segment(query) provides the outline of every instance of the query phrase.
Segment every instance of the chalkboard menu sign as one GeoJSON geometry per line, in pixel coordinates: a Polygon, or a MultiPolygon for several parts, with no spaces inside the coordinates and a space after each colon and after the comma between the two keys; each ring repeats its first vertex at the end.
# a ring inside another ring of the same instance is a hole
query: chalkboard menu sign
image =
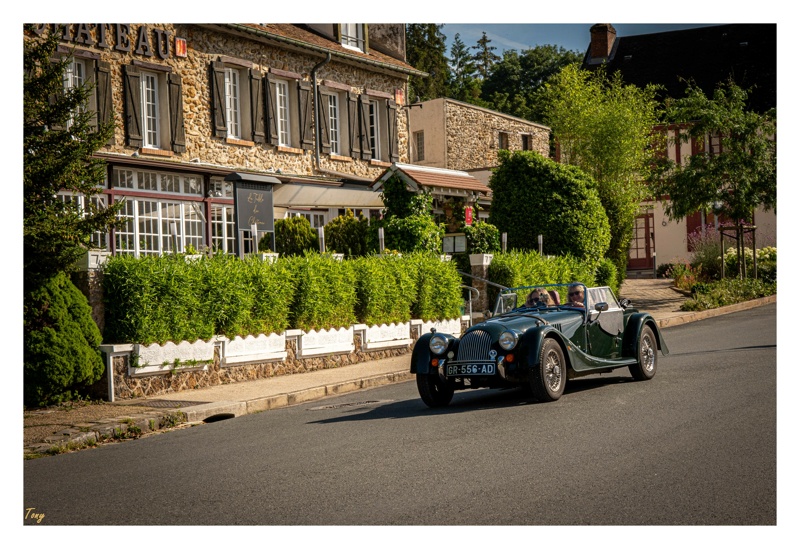
{"type": "Polygon", "coordinates": [[[238,255],[242,256],[248,250],[252,252],[256,251],[250,243],[253,237],[252,228],[256,227],[258,239],[267,233],[272,233],[274,246],[273,185],[282,183],[276,177],[245,175],[234,173],[229,175],[225,179],[234,183],[234,202],[236,233],[236,239],[238,250],[238,255]],[[245,244],[245,236],[249,242],[245,244]]]}

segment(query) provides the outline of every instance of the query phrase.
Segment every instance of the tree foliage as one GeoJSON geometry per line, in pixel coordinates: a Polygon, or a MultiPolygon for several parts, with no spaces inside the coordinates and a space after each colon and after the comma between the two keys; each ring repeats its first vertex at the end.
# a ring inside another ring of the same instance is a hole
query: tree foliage
{"type": "Polygon", "coordinates": [[[425,192],[417,194],[408,190],[405,183],[400,177],[394,175],[383,182],[382,197],[385,207],[385,218],[374,225],[384,227],[385,237],[385,243],[387,248],[404,252],[412,252],[416,251],[436,253],[441,253],[444,228],[441,224],[436,223],[432,215],[432,196],[425,192]]]}
{"type": "Polygon", "coordinates": [[[311,252],[319,250],[319,238],[316,230],[312,228],[308,219],[302,216],[289,217],[289,218],[275,220],[275,232],[276,250],[280,255],[285,256],[304,255],[307,251],[311,252]]]}
{"type": "Polygon", "coordinates": [[[94,127],[94,114],[87,104],[92,92],[91,83],[65,90],[64,73],[72,58],[65,56],[54,62],[60,34],[54,30],[40,39],[28,37],[24,43],[23,100],[24,117],[23,128],[23,163],[24,167],[23,224],[24,274],[26,289],[32,289],[57,273],[68,270],[91,245],[91,236],[97,231],[105,232],[114,224],[116,214],[122,203],[106,208],[96,208],[90,199],[101,192],[106,173],[105,161],[93,157],[94,153],[104,145],[113,134],[113,123],[94,127]],[[62,189],[87,198],[83,208],[75,201],[65,201],[57,196],[62,189]]]}
{"type": "Polygon", "coordinates": [[[325,226],[326,248],[331,251],[344,254],[348,257],[358,257],[368,255],[368,220],[361,215],[356,218],[348,207],[344,215],[340,215],[333,219],[325,226]]]}
{"type": "Polygon", "coordinates": [[[476,77],[476,66],[467,46],[462,41],[459,34],[456,34],[450,52],[449,64],[450,68],[450,79],[448,83],[448,97],[466,102],[475,103],[480,102],[481,86],[480,82],[476,77]]]}
{"type": "Polygon", "coordinates": [[[538,235],[543,235],[543,253],[549,255],[570,255],[576,258],[598,262],[607,251],[610,240],[609,224],[599,197],[596,184],[591,177],[578,168],[557,163],[532,151],[499,151],[499,167],[494,171],[489,184],[493,192],[493,200],[489,220],[499,231],[508,233],[508,248],[520,250],[538,250],[538,235]]]}
{"type": "Polygon", "coordinates": [[[621,283],[626,271],[629,247],[640,202],[648,196],[647,180],[664,137],[652,130],[660,120],[660,107],[656,99],[657,87],[649,86],[643,89],[623,82],[620,74],[607,75],[604,70],[590,71],[582,70],[576,65],[569,65],[546,83],[540,95],[548,124],[559,147],[562,161],[580,168],[592,176],[598,185],[598,192],[611,227],[611,243],[607,255],[615,263],[621,283]]]}
{"type": "Polygon", "coordinates": [[[445,36],[441,33],[442,24],[406,24],[406,54],[407,62],[418,70],[428,73],[428,77],[410,76],[409,81],[409,98],[415,102],[417,96],[423,101],[444,97],[447,91],[447,85],[449,78],[449,68],[447,62],[445,36]]]}
{"type": "Polygon", "coordinates": [[[502,60],[495,64],[483,82],[481,90],[481,97],[492,109],[532,121],[542,121],[545,115],[537,98],[537,93],[548,79],[558,73],[563,67],[580,61],[580,54],[554,45],[541,45],[518,53],[515,49],[504,51],[502,60]]]}
{"type": "Polygon", "coordinates": [[[55,275],[26,295],[24,314],[24,401],[27,406],[40,406],[84,396],[86,387],[99,380],[103,373],[104,365],[99,349],[102,338],[99,330],[91,316],[91,311],[86,298],[64,272],[55,275]]]}
{"type": "Polygon", "coordinates": [[[501,59],[495,52],[497,48],[490,45],[491,41],[484,30],[481,38],[478,40],[476,45],[471,48],[477,51],[473,54],[473,58],[478,74],[484,79],[488,76],[493,66],[501,59]]]}
{"type": "Polygon", "coordinates": [[[654,177],[654,188],[657,194],[669,196],[670,200],[664,203],[667,214],[673,219],[679,219],[699,210],[708,211],[713,210],[733,220],[750,220],[754,209],[760,206],[775,209],[777,205],[776,126],[775,109],[762,114],[746,110],[747,92],[730,80],[718,86],[710,98],[700,88],[690,83],[684,98],[667,100],[667,117],[670,122],[688,126],[686,131],[681,132],[681,140],[686,142],[692,139],[705,142],[709,135],[719,139],[719,147],[711,154],[696,154],[683,161],[681,165],[665,159],[661,172],[654,177]]]}

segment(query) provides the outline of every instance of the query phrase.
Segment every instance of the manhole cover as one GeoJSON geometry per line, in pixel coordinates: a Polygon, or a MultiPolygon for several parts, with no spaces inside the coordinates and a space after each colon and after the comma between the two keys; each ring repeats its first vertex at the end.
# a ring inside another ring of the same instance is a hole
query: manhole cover
{"type": "Polygon", "coordinates": [[[345,403],[327,405],[310,408],[310,410],[318,410],[337,409],[353,407],[357,407],[375,404],[379,404],[383,403],[392,402],[391,400],[371,400],[369,401],[365,401],[345,403]]]}
{"type": "Polygon", "coordinates": [[[208,402],[174,400],[149,400],[147,401],[141,401],[128,404],[130,405],[143,406],[155,408],[180,408],[205,404],[210,403],[208,402]]]}

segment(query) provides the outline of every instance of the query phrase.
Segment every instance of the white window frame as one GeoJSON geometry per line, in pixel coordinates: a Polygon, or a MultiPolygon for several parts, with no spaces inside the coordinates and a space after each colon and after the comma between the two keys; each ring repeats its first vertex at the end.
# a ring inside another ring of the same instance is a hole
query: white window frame
{"type": "Polygon", "coordinates": [[[142,131],[142,146],[148,148],[152,148],[156,149],[160,148],[160,109],[159,86],[159,75],[155,73],[146,71],[141,71],[141,103],[142,131]]]}
{"type": "MultiPolygon", "coordinates": [[[[105,194],[97,194],[87,198],[83,193],[73,193],[70,191],[59,191],[58,198],[66,203],[70,202],[76,204],[80,212],[86,216],[88,202],[92,204],[99,210],[107,208],[108,198],[105,194]]],[[[94,246],[103,250],[108,250],[108,233],[104,231],[95,231],[91,237],[91,241],[94,246]]]]}
{"type": "Polygon", "coordinates": [[[284,80],[275,80],[276,106],[276,110],[278,137],[278,144],[282,146],[291,147],[291,137],[292,139],[290,109],[291,105],[290,96],[290,86],[288,81],[284,80]]]}
{"type": "Polygon", "coordinates": [[[226,67],[224,72],[225,88],[226,115],[228,136],[233,138],[242,139],[242,128],[241,119],[242,111],[241,107],[242,101],[240,71],[236,68],[226,67]]]}
{"type": "Polygon", "coordinates": [[[236,236],[234,210],[234,204],[227,204],[215,203],[211,205],[211,246],[212,250],[228,254],[233,254],[236,250],[236,236]]]}
{"type": "Polygon", "coordinates": [[[368,122],[369,136],[369,140],[372,158],[376,160],[381,160],[381,145],[380,134],[381,130],[380,121],[380,110],[381,102],[374,100],[369,100],[369,118],[368,122]]]}
{"type": "MultiPolygon", "coordinates": [[[[86,78],[86,63],[82,60],[73,58],[65,69],[63,77],[63,83],[64,91],[67,92],[74,88],[79,88],[84,85],[86,78]]],[[[70,116],[67,122],[67,128],[69,128],[74,124],[75,115],[83,113],[86,108],[82,105],[76,108],[70,116]]]]}
{"type": "Polygon", "coordinates": [[[364,24],[345,23],[340,24],[341,34],[341,45],[346,48],[362,52],[365,52],[365,39],[364,24]]]}
{"type": "Polygon", "coordinates": [[[309,222],[313,229],[317,229],[320,227],[324,227],[327,223],[328,213],[327,211],[307,210],[288,210],[285,215],[285,218],[296,217],[305,217],[309,222]]]}
{"type": "Polygon", "coordinates": [[[329,131],[330,153],[336,155],[341,155],[341,134],[340,119],[339,98],[338,94],[330,94],[328,97],[328,113],[329,131]]]}

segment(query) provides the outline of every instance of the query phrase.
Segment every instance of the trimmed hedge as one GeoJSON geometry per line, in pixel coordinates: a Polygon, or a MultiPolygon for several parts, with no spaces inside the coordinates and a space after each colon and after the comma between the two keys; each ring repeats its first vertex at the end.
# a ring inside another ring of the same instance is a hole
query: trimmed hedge
{"type": "Polygon", "coordinates": [[[345,327],[355,323],[373,324],[406,322],[412,318],[427,320],[458,317],[461,303],[461,280],[454,263],[441,261],[438,255],[418,253],[392,257],[369,256],[353,260],[337,261],[327,254],[308,253],[302,256],[282,258],[271,264],[255,258],[240,259],[222,254],[187,262],[182,256],[146,257],[115,256],[109,259],[104,269],[104,289],[106,312],[105,342],[150,344],[156,342],[207,339],[216,334],[231,337],[262,333],[281,333],[290,327],[306,331],[345,327]]]}
{"type": "MultiPolygon", "coordinates": [[[[531,286],[538,284],[556,284],[576,282],[581,282],[589,286],[595,285],[595,261],[585,261],[569,256],[557,256],[553,257],[541,256],[538,252],[513,250],[507,254],[495,254],[488,270],[488,280],[507,287],[531,286]]],[[[489,286],[487,291],[490,308],[493,307],[499,291],[496,287],[489,286]]]]}

